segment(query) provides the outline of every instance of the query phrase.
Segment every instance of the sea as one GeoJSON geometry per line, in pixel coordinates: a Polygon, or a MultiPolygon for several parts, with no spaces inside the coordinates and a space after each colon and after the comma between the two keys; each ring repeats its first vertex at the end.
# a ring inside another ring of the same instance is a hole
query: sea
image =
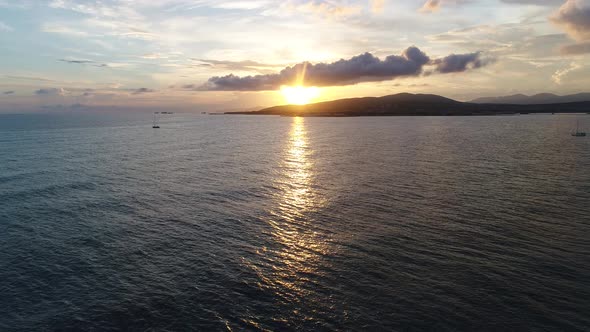
{"type": "Polygon", "coordinates": [[[152,129],[152,113],[69,113],[49,114],[0,114],[0,331],[590,331],[590,137],[573,137],[570,133],[579,121],[581,128],[590,128],[590,115],[532,115],[464,117],[380,117],[324,118],[234,115],[161,114],[159,129],[152,129]]]}

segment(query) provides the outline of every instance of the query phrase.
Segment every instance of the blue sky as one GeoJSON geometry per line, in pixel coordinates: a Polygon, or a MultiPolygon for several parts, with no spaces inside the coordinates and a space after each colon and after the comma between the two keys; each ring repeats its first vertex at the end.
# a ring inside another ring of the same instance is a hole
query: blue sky
{"type": "Polygon", "coordinates": [[[590,21],[590,0],[554,0],[542,1],[520,0],[375,0],[371,1],[243,0],[104,0],[0,1],[0,112],[89,107],[143,108],[158,107],[193,110],[221,110],[280,104],[285,101],[277,84],[287,83],[291,76],[278,76],[282,69],[307,62],[308,80],[321,85],[317,100],[356,96],[376,96],[400,92],[435,93],[462,100],[483,96],[547,92],[563,94],[581,92],[589,87],[590,21]],[[404,51],[414,45],[429,58],[415,70],[400,70],[399,66],[407,64],[404,51]],[[447,65],[453,62],[453,70],[443,70],[441,63],[447,65]],[[368,52],[371,56],[353,58],[368,52]],[[276,84],[257,84],[270,80],[276,84]],[[321,77],[336,77],[322,81],[321,77]]]}

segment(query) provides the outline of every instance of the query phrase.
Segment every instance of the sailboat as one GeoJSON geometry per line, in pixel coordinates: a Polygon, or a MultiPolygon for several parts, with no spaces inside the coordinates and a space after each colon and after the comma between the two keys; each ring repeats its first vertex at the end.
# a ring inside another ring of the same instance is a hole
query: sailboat
{"type": "Polygon", "coordinates": [[[586,133],[582,131],[579,130],[579,121],[577,121],[576,124],[576,131],[571,133],[572,136],[577,137],[585,137],[586,135],[586,133]]]}
{"type": "Polygon", "coordinates": [[[160,128],[159,124],[158,123],[158,116],[159,112],[154,112],[153,120],[153,124],[152,128],[156,128],[154,129],[160,128]]]}

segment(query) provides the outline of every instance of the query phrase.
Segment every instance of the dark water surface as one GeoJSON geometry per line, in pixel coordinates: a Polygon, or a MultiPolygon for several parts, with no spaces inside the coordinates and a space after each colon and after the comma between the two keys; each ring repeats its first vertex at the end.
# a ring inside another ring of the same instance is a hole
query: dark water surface
{"type": "Polygon", "coordinates": [[[151,130],[151,114],[124,115],[0,115],[0,331],[107,330],[151,331],[222,330],[481,330],[588,331],[590,324],[590,138],[574,138],[569,133],[578,118],[588,129],[590,116],[544,115],[477,117],[305,118],[229,116],[168,115],[159,130],[151,130]]]}

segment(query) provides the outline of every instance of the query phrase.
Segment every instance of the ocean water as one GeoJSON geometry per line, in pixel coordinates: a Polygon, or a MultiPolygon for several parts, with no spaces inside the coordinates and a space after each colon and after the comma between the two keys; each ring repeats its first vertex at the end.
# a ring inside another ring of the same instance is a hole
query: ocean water
{"type": "Polygon", "coordinates": [[[473,117],[302,118],[254,116],[215,116],[180,114],[163,116],[160,130],[151,129],[151,114],[69,114],[0,115],[0,331],[92,331],[115,330],[140,331],[268,331],[340,331],[485,330],[588,331],[590,324],[590,138],[575,138],[569,134],[576,121],[589,128],[589,115],[544,115],[473,117]]]}

